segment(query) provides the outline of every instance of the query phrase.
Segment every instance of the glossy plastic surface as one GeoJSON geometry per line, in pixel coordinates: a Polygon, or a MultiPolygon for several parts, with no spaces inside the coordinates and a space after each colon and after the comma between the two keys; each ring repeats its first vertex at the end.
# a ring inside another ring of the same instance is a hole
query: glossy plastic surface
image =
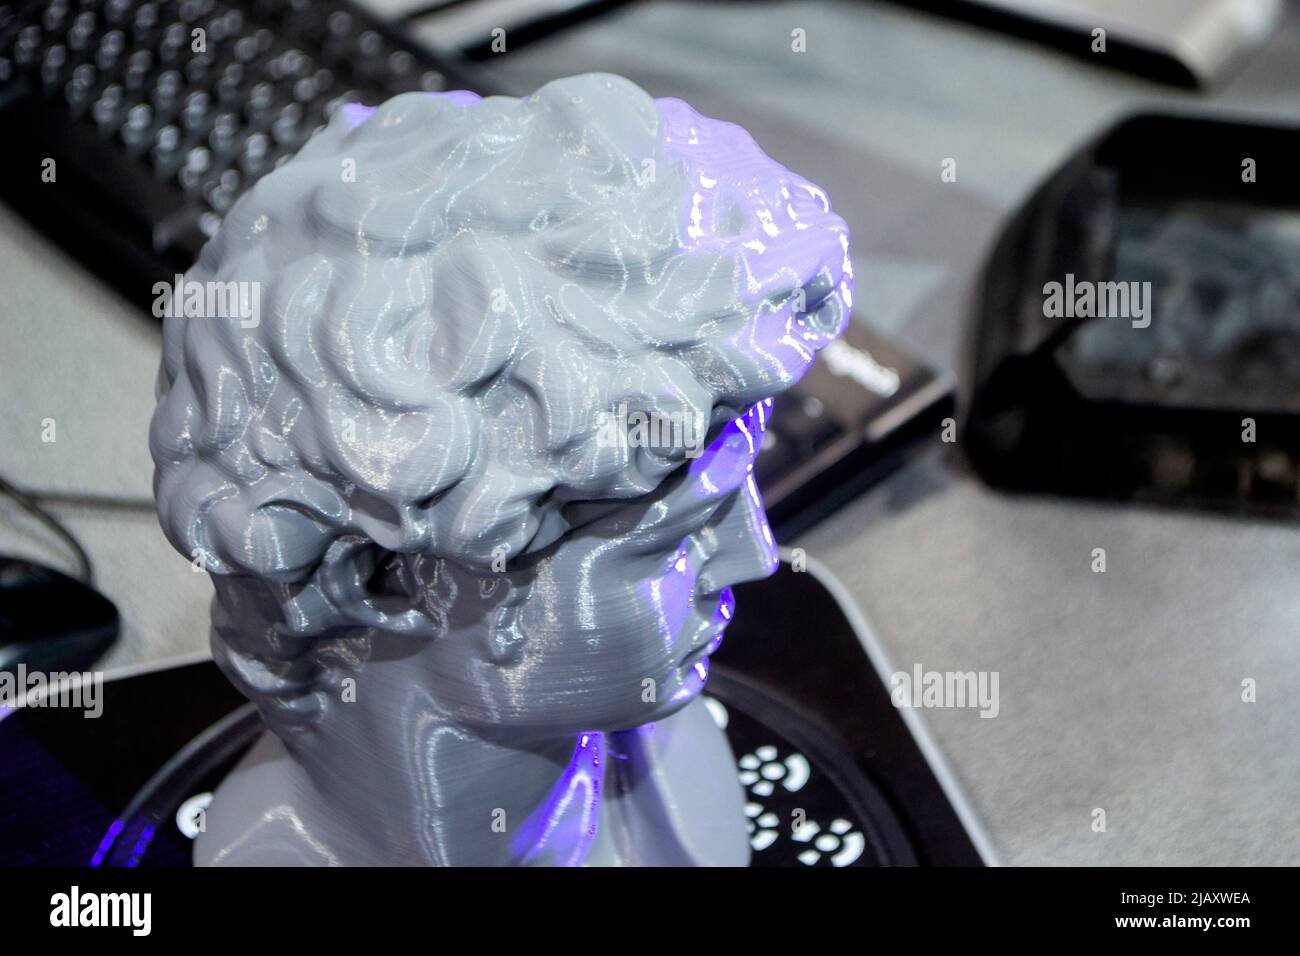
{"type": "Polygon", "coordinates": [[[272,730],[216,793],[197,861],[432,864],[745,863],[748,850],[725,738],[694,701],[733,609],[730,585],[772,573],[777,556],[751,471],[774,395],[793,384],[848,321],[853,289],[847,230],[822,191],[770,160],[744,131],[606,74],[557,80],[524,100],[459,93],[400,95],[377,109],[351,108],[238,203],[185,281],[186,306],[166,320],[158,407],[151,431],[160,517],[171,542],[214,576],[213,654],[272,730]],[[214,288],[231,290],[228,314],[210,314],[214,288]]]}

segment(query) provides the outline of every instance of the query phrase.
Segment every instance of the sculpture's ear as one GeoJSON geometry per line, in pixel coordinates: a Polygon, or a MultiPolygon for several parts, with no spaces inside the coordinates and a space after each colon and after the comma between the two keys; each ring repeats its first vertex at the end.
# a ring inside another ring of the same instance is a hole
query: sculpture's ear
{"type": "Polygon", "coordinates": [[[367,541],[352,536],[334,541],[327,551],[316,576],[316,582],[329,602],[349,625],[377,627],[392,633],[410,633],[427,632],[430,620],[411,604],[410,595],[388,593],[382,588],[372,588],[372,582],[393,554],[367,541]]]}

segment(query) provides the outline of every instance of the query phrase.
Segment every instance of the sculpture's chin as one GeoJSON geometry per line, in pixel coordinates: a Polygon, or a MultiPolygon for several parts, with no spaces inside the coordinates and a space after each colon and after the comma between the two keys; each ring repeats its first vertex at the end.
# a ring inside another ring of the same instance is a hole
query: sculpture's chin
{"type": "Polygon", "coordinates": [[[709,659],[707,653],[688,666],[683,667],[680,672],[680,686],[673,696],[673,701],[685,704],[699,695],[703,690],[707,682],[709,670],[709,659]]]}

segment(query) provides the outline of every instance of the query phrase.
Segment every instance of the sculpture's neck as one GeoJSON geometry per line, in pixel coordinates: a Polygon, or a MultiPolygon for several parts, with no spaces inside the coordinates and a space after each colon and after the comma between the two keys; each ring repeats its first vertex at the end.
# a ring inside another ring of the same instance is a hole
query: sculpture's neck
{"type": "Polygon", "coordinates": [[[296,756],[288,754],[280,739],[269,734],[246,755],[215,796],[207,830],[196,840],[195,863],[249,865],[427,865],[448,864],[743,865],[749,853],[741,821],[743,796],[734,778],[715,769],[731,764],[726,742],[704,707],[697,702],[671,718],[639,730],[582,737],[524,749],[506,748],[443,725],[414,735],[423,745],[396,758],[387,748],[365,743],[367,735],[360,726],[337,726],[319,735],[314,729],[290,735],[296,756]]]}
{"type": "Polygon", "coordinates": [[[438,646],[373,629],[368,635],[312,645],[309,655],[282,631],[279,595],[266,586],[222,579],[214,611],[214,656],[232,681],[260,706],[269,727],[277,736],[244,759],[213,800],[213,831],[196,845],[196,859],[211,862],[302,862],[403,865],[614,864],[743,863],[747,857],[740,786],[727,771],[733,761],[724,735],[699,700],[650,726],[617,733],[531,735],[507,723],[482,733],[450,715],[449,705],[469,699],[484,710],[473,667],[412,652],[477,646],[468,634],[438,646]]]}
{"type": "Polygon", "coordinates": [[[309,732],[309,738],[292,741],[291,749],[311,783],[306,801],[329,831],[340,825],[356,830],[358,853],[376,863],[414,865],[576,865],[585,861],[598,828],[603,765],[600,733],[506,746],[483,739],[461,728],[426,718],[393,740],[374,739],[358,728],[336,726],[309,732]]]}

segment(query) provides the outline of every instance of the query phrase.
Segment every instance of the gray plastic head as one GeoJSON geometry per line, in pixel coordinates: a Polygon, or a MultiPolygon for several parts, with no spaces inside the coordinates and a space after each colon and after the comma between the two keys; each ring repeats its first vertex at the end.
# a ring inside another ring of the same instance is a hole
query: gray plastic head
{"type": "Polygon", "coordinates": [[[853,292],[847,230],[822,191],[769,159],[740,127],[702,117],[679,100],[656,100],[620,77],[591,74],[552,82],[526,99],[407,93],[375,109],[346,107],[286,165],[264,178],[234,207],[185,284],[247,284],[261,308],[254,318],[168,317],[151,443],[159,514],[170,541],[214,575],[213,648],[219,662],[303,764],[397,760],[411,743],[397,727],[418,715],[497,742],[632,728],[666,717],[698,694],[731,611],[730,584],[771,573],[777,559],[751,471],[774,395],[794,383],[847,322],[853,292]],[[371,680],[346,707],[338,703],[344,679],[371,680]]]}

